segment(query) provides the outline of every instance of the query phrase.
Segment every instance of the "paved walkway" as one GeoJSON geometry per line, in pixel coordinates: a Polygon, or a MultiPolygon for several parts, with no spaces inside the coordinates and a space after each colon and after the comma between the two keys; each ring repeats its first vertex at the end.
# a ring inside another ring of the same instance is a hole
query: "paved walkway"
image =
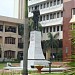
{"type": "Polygon", "coordinates": [[[67,69],[68,65],[67,67],[67,62],[52,62],[51,66],[60,67],[66,67],[67,69]]]}

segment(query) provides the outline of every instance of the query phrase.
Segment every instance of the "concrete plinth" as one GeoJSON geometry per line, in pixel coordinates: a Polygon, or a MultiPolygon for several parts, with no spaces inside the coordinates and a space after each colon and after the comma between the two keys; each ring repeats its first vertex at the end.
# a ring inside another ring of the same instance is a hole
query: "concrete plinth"
{"type": "Polygon", "coordinates": [[[40,65],[47,66],[49,62],[50,61],[45,60],[45,58],[43,54],[43,52],[41,46],[41,32],[39,31],[32,31],[30,34],[30,43],[28,51],[28,68],[32,68],[30,67],[36,65],[40,65]]]}

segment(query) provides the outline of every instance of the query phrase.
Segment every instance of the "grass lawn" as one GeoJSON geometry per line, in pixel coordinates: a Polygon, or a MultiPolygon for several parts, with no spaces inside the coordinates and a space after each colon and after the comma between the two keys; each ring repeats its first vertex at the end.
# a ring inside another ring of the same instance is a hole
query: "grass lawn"
{"type": "MultiPolygon", "coordinates": [[[[45,73],[41,74],[37,73],[32,73],[29,75],[65,75],[62,73],[45,73]]],[[[8,72],[10,73],[0,73],[0,75],[13,75],[11,74],[16,75],[22,75],[19,73],[12,73],[8,72]]]]}
{"type": "MultiPolygon", "coordinates": [[[[2,62],[4,63],[0,62],[0,69],[4,69],[2,68],[6,67],[6,65],[7,63],[2,62]]],[[[12,66],[19,66],[19,63],[12,63],[12,66]]]]}
{"type": "Polygon", "coordinates": [[[0,69],[3,69],[6,65],[6,63],[0,63],[0,69]]]}
{"type": "Polygon", "coordinates": [[[35,73],[30,74],[33,75],[64,75],[64,73],[41,73],[43,74],[35,73]]]}

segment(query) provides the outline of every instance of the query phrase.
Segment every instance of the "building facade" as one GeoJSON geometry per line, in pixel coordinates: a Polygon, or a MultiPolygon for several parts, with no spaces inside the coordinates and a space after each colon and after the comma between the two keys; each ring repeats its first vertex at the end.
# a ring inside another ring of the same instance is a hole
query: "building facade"
{"type": "MultiPolygon", "coordinates": [[[[45,40],[49,40],[48,35],[48,34],[50,31],[53,35],[57,33],[58,32],[59,32],[59,36],[56,38],[60,41],[62,41],[62,46],[59,48],[62,49],[63,59],[65,61],[66,61],[68,56],[66,55],[71,55],[71,40],[69,40],[70,36],[69,31],[70,33],[70,25],[71,25],[70,21],[72,17],[72,9],[75,8],[74,4],[75,2],[74,0],[28,0],[28,17],[32,17],[34,15],[30,12],[35,9],[34,8],[37,4],[39,11],[40,9],[40,14],[39,21],[43,28],[42,33],[43,33],[42,37],[42,41],[45,40]]],[[[46,58],[49,58],[50,55],[48,54],[51,52],[47,52],[51,50],[47,50],[46,53],[46,58]]],[[[55,53],[54,50],[53,53],[55,53]]]]}
{"type": "Polygon", "coordinates": [[[20,47],[22,43],[23,46],[22,37],[19,35],[18,30],[18,26],[19,24],[23,24],[23,20],[19,19],[12,18],[8,17],[0,16],[0,58],[9,58],[9,59],[13,58],[17,58],[18,54],[23,51],[23,47],[20,47]]]}
{"type": "MultiPolygon", "coordinates": [[[[23,36],[19,35],[19,25],[22,25],[24,22],[24,8],[25,4],[24,0],[13,0],[13,4],[14,3],[12,7],[15,7],[11,10],[14,12],[12,12],[12,16],[9,16],[9,13],[6,11],[4,12],[8,13],[8,15],[4,14],[3,13],[1,17],[0,15],[0,61],[2,61],[5,57],[5,59],[9,59],[13,58],[16,59],[20,56],[21,59],[21,55],[23,59],[23,44],[22,37],[23,36]]],[[[11,1],[7,2],[10,3],[10,2],[11,1]]],[[[11,14],[11,11],[9,11],[10,12],[11,14]]]]}

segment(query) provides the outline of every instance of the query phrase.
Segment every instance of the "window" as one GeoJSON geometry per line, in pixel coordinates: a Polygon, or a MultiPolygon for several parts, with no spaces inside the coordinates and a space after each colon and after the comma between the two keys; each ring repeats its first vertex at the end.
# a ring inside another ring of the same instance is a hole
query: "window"
{"type": "Polygon", "coordinates": [[[39,5],[38,4],[37,9],[39,9],[39,5]]]}
{"type": "Polygon", "coordinates": [[[52,6],[52,1],[50,1],[50,6],[52,6]]]}
{"type": "Polygon", "coordinates": [[[32,9],[33,11],[33,6],[32,9]]]}
{"type": "Polygon", "coordinates": [[[18,38],[18,48],[22,49],[23,47],[23,43],[22,38],[18,38]]]}
{"type": "Polygon", "coordinates": [[[4,52],[4,57],[7,58],[15,58],[15,51],[8,50],[4,52]]]}
{"type": "Polygon", "coordinates": [[[57,31],[59,31],[59,26],[57,26],[57,31]]]}
{"type": "Polygon", "coordinates": [[[55,26],[53,26],[53,32],[55,32],[55,26]]]}
{"type": "Polygon", "coordinates": [[[45,27],[43,27],[43,33],[45,33],[45,27]]]}
{"type": "Polygon", "coordinates": [[[50,19],[53,19],[53,14],[50,14],[50,19]]]}
{"type": "Polygon", "coordinates": [[[75,15],[75,8],[73,8],[73,15],[75,15]]]}
{"type": "Polygon", "coordinates": [[[61,32],[63,30],[63,26],[61,26],[61,32]]]}
{"type": "Polygon", "coordinates": [[[18,38],[18,43],[23,43],[22,40],[22,38],[18,38]]]}
{"type": "Polygon", "coordinates": [[[61,17],[63,17],[63,10],[61,13],[61,17]]]}
{"type": "Polygon", "coordinates": [[[47,7],[49,7],[49,2],[47,2],[47,7]]]}
{"type": "Polygon", "coordinates": [[[57,0],[57,5],[60,4],[60,0],[57,0]]]}
{"type": "Polygon", "coordinates": [[[50,32],[52,32],[52,27],[50,27],[50,32]]]}
{"type": "Polygon", "coordinates": [[[56,13],[53,14],[53,19],[57,18],[56,17],[56,13]]]}
{"type": "Polygon", "coordinates": [[[48,27],[46,27],[46,31],[48,34],[48,27]]]}
{"type": "Polygon", "coordinates": [[[40,16],[40,21],[42,21],[42,16],[40,16]]]}
{"type": "Polygon", "coordinates": [[[43,15],[43,22],[45,19],[45,15],[43,15]]]}
{"type": "Polygon", "coordinates": [[[29,8],[29,13],[30,11],[30,6],[29,8]]]}
{"type": "Polygon", "coordinates": [[[40,6],[40,9],[42,9],[42,3],[40,6]]]}
{"type": "Polygon", "coordinates": [[[56,0],[54,0],[54,5],[56,5],[56,0]]]}
{"type": "Polygon", "coordinates": [[[5,37],[5,44],[15,44],[15,38],[11,37],[5,37]]]}
{"type": "Polygon", "coordinates": [[[44,8],[46,8],[46,3],[44,3],[44,8]]]}
{"type": "Polygon", "coordinates": [[[61,5],[63,2],[63,0],[61,0],[61,5]]]}
{"type": "Polygon", "coordinates": [[[0,31],[3,31],[3,25],[0,25],[0,31]]]}
{"type": "Polygon", "coordinates": [[[47,20],[49,20],[49,14],[47,14],[47,20]]]}
{"type": "Polygon", "coordinates": [[[59,12],[57,12],[57,18],[59,18],[59,12]]]}
{"type": "Polygon", "coordinates": [[[5,28],[5,32],[12,32],[16,33],[16,27],[10,26],[6,26],[5,28]]]}

